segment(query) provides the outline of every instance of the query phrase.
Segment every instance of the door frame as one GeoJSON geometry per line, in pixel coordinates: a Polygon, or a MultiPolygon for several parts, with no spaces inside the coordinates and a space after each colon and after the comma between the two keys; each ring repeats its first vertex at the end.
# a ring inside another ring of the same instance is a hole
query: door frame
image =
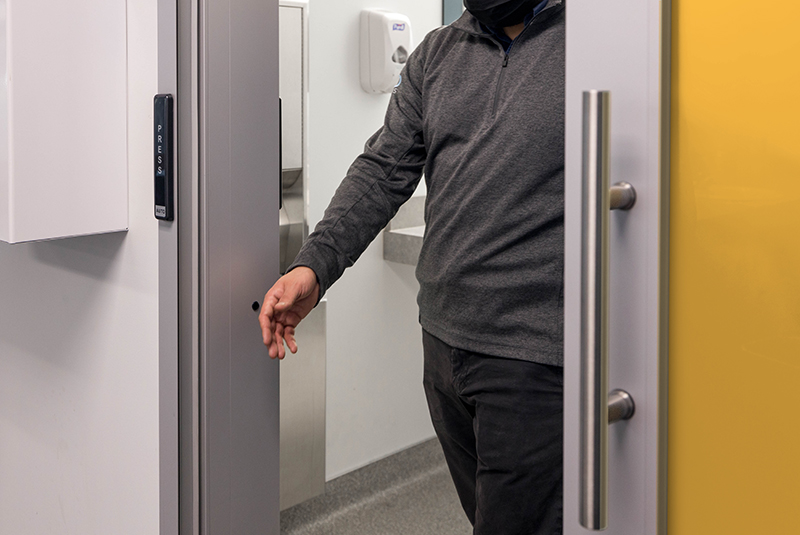
{"type": "MultiPolygon", "coordinates": [[[[159,220],[158,225],[158,316],[159,360],[159,449],[160,478],[159,499],[159,522],[161,535],[179,535],[180,490],[179,417],[179,261],[178,257],[179,221],[169,221],[159,220]]],[[[157,94],[178,95],[178,69],[180,64],[178,56],[177,9],[175,0],[157,0],[157,94]]],[[[172,150],[181,155],[177,136],[173,136],[172,150]]],[[[173,106],[173,125],[177,116],[178,106],[173,106]]],[[[176,178],[182,162],[176,158],[176,178]]]]}
{"type": "Polygon", "coordinates": [[[195,0],[177,0],[177,48],[178,52],[176,114],[177,136],[177,148],[176,217],[178,228],[178,249],[179,354],[178,358],[179,374],[179,535],[200,535],[200,422],[199,418],[200,378],[200,267],[199,212],[200,194],[199,163],[199,2],[195,0]]]}

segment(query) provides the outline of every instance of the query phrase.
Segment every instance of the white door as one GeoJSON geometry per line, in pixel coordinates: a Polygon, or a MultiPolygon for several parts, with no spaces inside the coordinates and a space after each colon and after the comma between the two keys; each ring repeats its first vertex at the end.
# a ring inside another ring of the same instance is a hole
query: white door
{"type": "Polygon", "coordinates": [[[670,2],[609,0],[604,2],[571,2],[567,8],[565,342],[565,534],[573,535],[607,527],[608,533],[647,535],[665,533],[666,439],[666,347],[668,172],[668,50],[670,2]],[[636,409],[631,419],[607,424],[608,392],[622,389],[632,397],[636,409]],[[616,182],[629,182],[637,192],[632,209],[609,211],[609,195],[601,195],[601,190],[616,182]]]}

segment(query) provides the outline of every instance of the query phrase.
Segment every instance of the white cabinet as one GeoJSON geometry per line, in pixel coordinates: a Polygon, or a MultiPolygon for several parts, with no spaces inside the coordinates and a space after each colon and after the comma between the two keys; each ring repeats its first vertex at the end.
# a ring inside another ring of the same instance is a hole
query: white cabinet
{"type": "Polygon", "coordinates": [[[0,240],[12,243],[127,230],[128,225],[127,140],[127,51],[126,0],[0,0],[0,128],[0,240]]]}

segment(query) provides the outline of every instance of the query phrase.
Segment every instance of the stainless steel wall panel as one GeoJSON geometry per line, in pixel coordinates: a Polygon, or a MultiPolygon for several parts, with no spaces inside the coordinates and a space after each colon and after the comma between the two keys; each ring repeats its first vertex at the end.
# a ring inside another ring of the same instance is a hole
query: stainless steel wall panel
{"type": "Polygon", "coordinates": [[[297,328],[298,352],[287,356],[281,363],[281,470],[281,510],[288,508],[319,495],[325,491],[326,415],[326,346],[327,300],[323,299],[297,328]]]}

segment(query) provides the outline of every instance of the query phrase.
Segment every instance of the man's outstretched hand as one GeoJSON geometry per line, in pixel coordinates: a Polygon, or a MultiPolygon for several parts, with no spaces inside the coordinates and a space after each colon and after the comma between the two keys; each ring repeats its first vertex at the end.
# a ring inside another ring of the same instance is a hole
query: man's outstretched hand
{"type": "Polygon", "coordinates": [[[299,322],[307,316],[317,303],[320,288],[314,271],[306,267],[297,267],[279,279],[267,293],[264,299],[259,316],[264,344],[268,347],[269,357],[282,359],[286,356],[284,341],[292,353],[297,353],[297,344],[295,338],[295,329],[299,322]]]}

